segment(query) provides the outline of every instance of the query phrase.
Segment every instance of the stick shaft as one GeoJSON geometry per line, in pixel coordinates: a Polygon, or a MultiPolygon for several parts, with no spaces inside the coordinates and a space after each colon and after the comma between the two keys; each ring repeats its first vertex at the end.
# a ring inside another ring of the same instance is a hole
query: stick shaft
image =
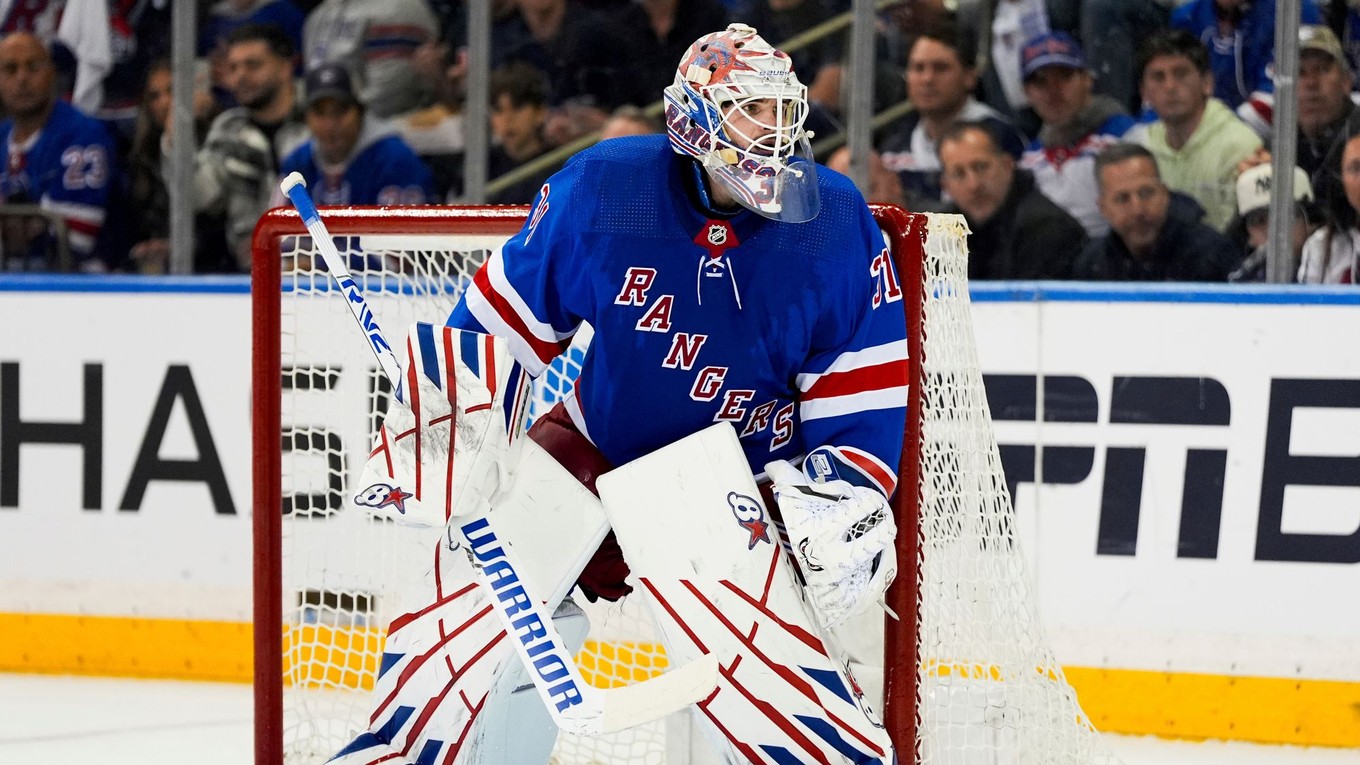
{"type": "Polygon", "coordinates": [[[367,338],[369,345],[384,373],[391,383],[399,401],[405,402],[402,370],[375,316],[347,268],[344,257],[339,253],[304,184],[299,182],[284,187],[284,191],[297,210],[325,264],[346,299],[346,303],[367,338]]]}

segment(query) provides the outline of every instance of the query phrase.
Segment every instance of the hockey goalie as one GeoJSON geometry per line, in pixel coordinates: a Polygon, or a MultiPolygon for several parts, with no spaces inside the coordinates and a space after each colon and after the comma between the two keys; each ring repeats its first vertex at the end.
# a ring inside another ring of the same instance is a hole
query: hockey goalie
{"type": "Polygon", "coordinates": [[[354,503],[396,520],[442,527],[430,573],[389,629],[369,727],[331,760],[337,763],[545,763],[557,729],[586,733],[620,729],[686,705],[722,761],[734,763],[894,763],[893,745],[863,694],[835,634],[848,618],[874,608],[895,573],[893,518],[888,508],[904,433],[907,357],[901,294],[884,239],[859,193],[847,179],[815,165],[808,148],[806,91],[784,55],[743,24],[696,40],[665,91],[667,135],[616,139],[582,152],[542,186],[525,227],[492,255],[443,326],[416,325],[405,347],[406,409],[393,405],[354,503]],[[595,600],[642,596],[659,628],[672,669],[656,680],[610,692],[584,686],[570,658],[587,628],[571,597],[595,600]],[[586,324],[594,332],[573,391],[516,439],[522,375],[538,376],[586,324]]]}

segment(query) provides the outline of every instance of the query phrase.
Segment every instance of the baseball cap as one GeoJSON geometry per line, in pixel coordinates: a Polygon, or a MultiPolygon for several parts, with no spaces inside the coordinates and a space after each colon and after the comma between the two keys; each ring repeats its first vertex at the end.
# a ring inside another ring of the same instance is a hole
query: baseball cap
{"type": "Polygon", "coordinates": [[[1027,80],[1040,69],[1047,66],[1060,66],[1082,70],[1088,69],[1087,64],[1082,48],[1067,32],[1056,31],[1043,34],[1029,40],[1023,47],[1021,53],[1021,71],[1023,80],[1027,80]]]}
{"type": "Polygon", "coordinates": [[[1335,34],[1329,27],[1322,25],[1301,25],[1299,29],[1299,37],[1300,53],[1311,50],[1323,53],[1331,57],[1343,66],[1348,64],[1340,42],[1335,34]]]}
{"type": "Polygon", "coordinates": [[[306,106],[310,107],[322,99],[332,98],[348,103],[361,104],[355,93],[351,76],[346,68],[339,64],[327,64],[311,70],[307,75],[305,81],[306,106]]]}
{"type": "MultiPolygon", "coordinates": [[[[1248,214],[1268,207],[1270,203],[1272,180],[1272,165],[1262,164],[1250,168],[1239,175],[1236,186],[1238,213],[1244,217],[1248,214]]],[[[1294,167],[1294,177],[1293,194],[1296,202],[1311,203],[1315,198],[1308,174],[1302,168],[1294,167]]]]}

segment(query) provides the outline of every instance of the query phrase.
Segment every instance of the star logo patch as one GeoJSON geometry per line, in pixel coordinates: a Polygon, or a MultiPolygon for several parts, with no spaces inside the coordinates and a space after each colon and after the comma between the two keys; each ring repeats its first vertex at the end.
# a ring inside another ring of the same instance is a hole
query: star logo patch
{"type": "Polygon", "coordinates": [[[379,509],[390,506],[395,507],[398,512],[404,515],[406,513],[405,500],[412,498],[414,494],[404,491],[399,487],[380,483],[371,485],[353,499],[357,505],[379,509]]]}
{"type": "Polygon", "coordinates": [[[735,492],[729,492],[727,500],[739,526],[749,534],[748,545],[748,550],[753,549],[759,541],[773,544],[768,532],[770,524],[766,521],[764,507],[759,500],[746,495],[735,492]]]}

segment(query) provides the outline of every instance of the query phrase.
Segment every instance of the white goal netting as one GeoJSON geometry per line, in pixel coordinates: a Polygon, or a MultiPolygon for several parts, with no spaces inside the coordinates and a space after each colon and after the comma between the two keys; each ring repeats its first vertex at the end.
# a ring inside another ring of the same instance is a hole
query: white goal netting
{"type": "MultiPolygon", "coordinates": [[[[1099,741],[1042,638],[1018,544],[972,339],[967,297],[965,235],[960,218],[931,216],[925,254],[925,346],[921,495],[918,745],[922,763],[1092,763],[1105,761],[1099,741]]],[[[283,578],[256,597],[280,599],[283,615],[275,633],[283,646],[278,678],[261,677],[256,685],[281,684],[284,761],[290,765],[322,763],[366,727],[370,689],[380,658],[385,627],[399,612],[402,591],[428,566],[431,532],[388,524],[343,509],[389,399],[388,388],[330,277],[312,262],[310,237],[289,235],[269,240],[254,256],[276,259],[282,268],[277,325],[279,358],[254,360],[278,371],[281,386],[278,440],[257,440],[256,451],[281,447],[281,497],[256,511],[278,513],[283,578]]],[[[447,233],[400,234],[400,223],[349,221],[340,213],[325,214],[388,339],[402,338],[415,320],[443,322],[475,270],[507,234],[468,233],[467,216],[447,233]]],[[[592,621],[592,633],[578,661],[587,680],[598,685],[631,684],[666,669],[665,656],[636,595],[617,606],[580,603],[592,621]]],[[[693,743],[677,743],[675,721],[662,721],[614,736],[590,740],[561,736],[552,761],[564,765],[705,762],[693,743]]],[[[583,352],[578,341],[535,386],[534,416],[560,397],[573,378],[583,352]]],[[[269,296],[256,292],[256,312],[268,310],[269,296]]],[[[505,232],[504,220],[487,230],[505,232]]]]}
{"type": "Polygon", "coordinates": [[[918,732],[921,764],[1072,765],[1112,762],[1044,638],[993,430],[974,339],[967,285],[966,227],[961,216],[930,216],[924,266],[923,354],[919,402],[922,426],[919,456],[918,689],[918,732]]]}

